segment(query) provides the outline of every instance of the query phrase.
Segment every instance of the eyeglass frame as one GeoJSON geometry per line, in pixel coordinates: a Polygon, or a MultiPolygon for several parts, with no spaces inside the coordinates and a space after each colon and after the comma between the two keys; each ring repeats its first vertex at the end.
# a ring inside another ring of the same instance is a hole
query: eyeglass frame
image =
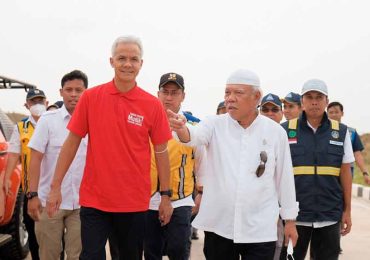
{"type": "Polygon", "coordinates": [[[170,96],[174,97],[181,96],[179,95],[183,94],[183,90],[180,89],[174,90],[169,91],[163,88],[162,88],[158,91],[162,94],[166,96],[170,96]]]}
{"type": "Polygon", "coordinates": [[[263,113],[267,113],[271,111],[271,112],[276,113],[278,113],[283,110],[279,107],[275,107],[271,108],[263,107],[263,106],[260,108],[263,113]]]}

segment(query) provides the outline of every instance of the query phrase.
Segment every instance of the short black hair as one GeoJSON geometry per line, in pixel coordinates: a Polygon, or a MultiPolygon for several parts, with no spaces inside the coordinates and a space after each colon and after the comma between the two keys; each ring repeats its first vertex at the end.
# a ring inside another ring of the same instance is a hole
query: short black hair
{"type": "Polygon", "coordinates": [[[82,80],[84,84],[85,88],[88,88],[88,79],[86,74],[79,70],[73,70],[73,71],[64,75],[61,81],[61,85],[63,89],[64,84],[68,81],[74,80],[77,79],[82,80]]]}
{"type": "Polygon", "coordinates": [[[331,108],[331,107],[338,106],[339,106],[339,107],[342,113],[344,110],[343,105],[339,102],[335,101],[330,103],[329,102],[329,106],[328,104],[327,110],[331,108]]]}

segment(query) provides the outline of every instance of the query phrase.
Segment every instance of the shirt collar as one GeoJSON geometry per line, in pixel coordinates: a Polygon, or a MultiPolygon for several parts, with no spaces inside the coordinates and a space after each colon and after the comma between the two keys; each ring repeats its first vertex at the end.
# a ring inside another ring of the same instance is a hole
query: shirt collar
{"type": "Polygon", "coordinates": [[[67,110],[64,104],[60,109],[60,112],[63,118],[63,119],[71,117],[71,116],[67,110]]]}
{"type": "Polygon", "coordinates": [[[113,95],[127,96],[128,97],[130,96],[137,91],[138,87],[136,82],[135,85],[135,86],[127,92],[120,92],[117,88],[114,82],[114,78],[112,81],[108,83],[108,93],[112,94],[113,95]]]}
{"type": "Polygon", "coordinates": [[[251,129],[255,127],[254,126],[260,121],[262,115],[259,113],[258,113],[256,118],[253,121],[247,128],[243,128],[239,123],[238,121],[232,118],[229,114],[230,113],[225,113],[225,114],[229,120],[233,122],[233,124],[245,130],[251,129]]]}
{"type": "Polygon", "coordinates": [[[309,123],[307,119],[307,115],[306,114],[303,110],[299,118],[301,119],[301,123],[306,126],[310,128],[315,132],[320,129],[324,129],[324,130],[330,126],[330,121],[328,117],[326,112],[324,112],[323,117],[321,121],[321,122],[320,126],[316,129],[312,127],[309,123]]]}
{"type": "Polygon", "coordinates": [[[33,126],[36,126],[37,122],[31,114],[28,118],[28,122],[29,120],[33,126]]]}

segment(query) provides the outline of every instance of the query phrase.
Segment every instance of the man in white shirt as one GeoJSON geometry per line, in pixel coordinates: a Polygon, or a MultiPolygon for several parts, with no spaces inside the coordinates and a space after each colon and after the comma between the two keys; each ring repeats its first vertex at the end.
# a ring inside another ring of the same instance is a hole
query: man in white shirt
{"type": "Polygon", "coordinates": [[[205,231],[204,253],[207,259],[239,259],[240,255],[244,259],[273,259],[277,234],[277,221],[279,213],[279,203],[281,206],[280,215],[286,221],[285,232],[286,241],[291,239],[294,246],[297,239],[295,221],[298,211],[295,196],[294,181],[288,142],[284,129],[279,125],[267,118],[258,114],[257,108],[262,96],[259,79],[255,73],[247,70],[236,70],[227,80],[225,92],[225,102],[228,114],[212,116],[204,120],[194,127],[186,126],[184,116],[167,111],[171,127],[176,133],[180,140],[188,145],[206,145],[207,169],[202,177],[203,191],[202,201],[198,215],[192,225],[205,231]]]}
{"type": "MultiPolygon", "coordinates": [[[[329,260],[338,259],[340,248],[339,240],[340,234],[345,235],[351,231],[351,195],[352,179],[350,171],[350,165],[354,160],[352,148],[347,126],[329,118],[325,110],[329,102],[327,85],[322,80],[312,79],[304,83],[301,94],[302,104],[304,110],[299,117],[282,124],[286,131],[290,145],[295,181],[297,199],[300,206],[300,210],[297,220],[297,227],[299,238],[293,255],[296,260],[304,260],[310,243],[311,257],[316,260],[324,259],[329,260]]],[[[284,258],[285,252],[283,248],[280,260],[284,258]]]]}
{"type": "Polygon", "coordinates": [[[30,190],[27,194],[28,200],[28,213],[35,221],[35,231],[39,246],[40,260],[58,259],[61,251],[62,239],[65,230],[65,249],[68,259],[78,259],[81,251],[80,225],[79,210],[79,194],[80,184],[85,164],[86,150],[87,144],[86,139],[81,143],[77,155],[72,163],[62,184],[61,190],[63,198],[60,208],[55,216],[49,219],[45,208],[58,156],[61,148],[69,132],[66,127],[72,115],[76,105],[80,97],[88,85],[87,75],[80,71],[76,70],[67,74],[62,78],[61,83],[60,95],[62,96],[64,104],[60,109],[46,112],[40,119],[37,127],[29,144],[31,151],[30,174],[30,190]]]}

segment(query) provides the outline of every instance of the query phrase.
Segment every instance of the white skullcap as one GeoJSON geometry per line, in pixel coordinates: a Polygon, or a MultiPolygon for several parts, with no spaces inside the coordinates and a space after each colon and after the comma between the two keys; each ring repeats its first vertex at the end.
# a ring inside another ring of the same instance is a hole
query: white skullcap
{"type": "Polygon", "coordinates": [[[254,72],[244,69],[240,69],[235,71],[228,77],[226,84],[234,84],[251,85],[256,87],[260,87],[260,81],[258,76],[254,72]]]}
{"type": "Polygon", "coordinates": [[[311,91],[316,91],[328,96],[328,89],[326,84],[324,81],[317,79],[312,79],[307,81],[303,84],[301,95],[303,95],[308,92],[311,91]]]}

